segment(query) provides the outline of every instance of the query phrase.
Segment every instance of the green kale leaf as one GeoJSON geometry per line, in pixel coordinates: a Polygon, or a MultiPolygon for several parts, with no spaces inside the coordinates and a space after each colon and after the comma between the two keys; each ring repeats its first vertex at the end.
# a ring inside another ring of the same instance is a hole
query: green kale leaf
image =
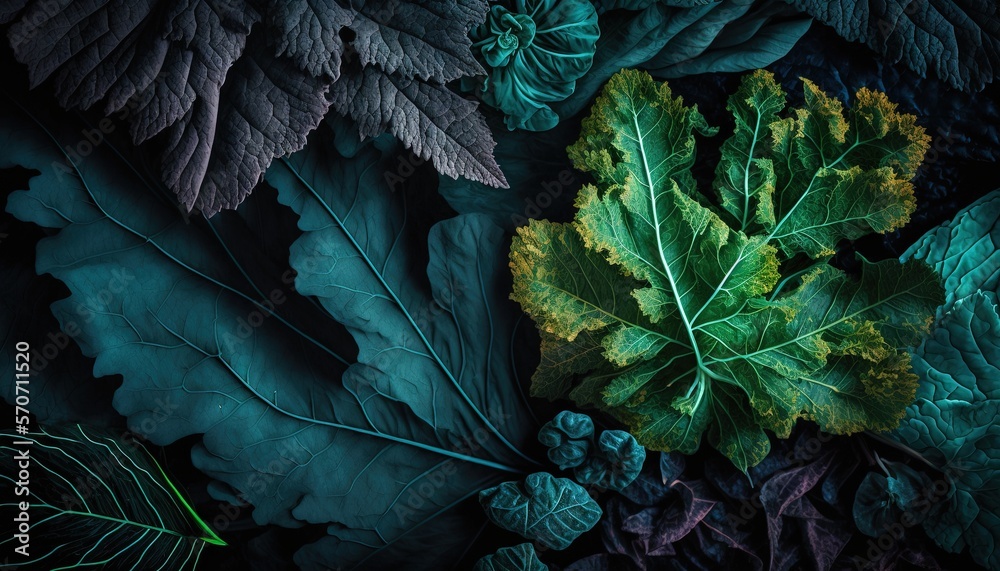
{"type": "Polygon", "coordinates": [[[639,443],[654,450],[694,453],[706,431],[712,444],[744,471],[762,460],[770,446],[764,429],[786,438],[798,418],[814,420],[827,432],[842,434],[897,427],[917,388],[906,347],[918,344],[943,296],[938,278],[927,264],[860,261],[860,276],[851,276],[824,262],[841,240],[894,229],[906,223],[915,205],[910,181],[930,141],[912,116],[900,114],[884,95],[863,88],[845,117],[842,104],[806,80],[804,107],[785,117],[785,95],[768,71],[748,75],[727,106],[735,117],[735,132],[723,145],[714,185],[718,208],[698,189],[691,169],[695,162],[695,133],[715,134],[701,114],[643,72],[623,71],[612,78],[584,121],[580,140],[568,149],[576,167],[592,174],[597,184],[585,185],[576,199],[576,218],[568,225],[536,220],[519,230],[511,249],[515,299],[536,320],[542,336],[542,362],[532,381],[532,394],[598,407],[629,426],[639,443]]]}

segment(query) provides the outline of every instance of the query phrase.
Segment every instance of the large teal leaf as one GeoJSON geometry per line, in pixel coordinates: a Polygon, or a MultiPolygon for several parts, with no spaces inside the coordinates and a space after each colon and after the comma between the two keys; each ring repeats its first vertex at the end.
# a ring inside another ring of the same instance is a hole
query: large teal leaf
{"type": "Polygon", "coordinates": [[[429,234],[407,215],[407,196],[389,192],[382,175],[395,163],[394,149],[364,148],[350,161],[334,153],[323,138],[308,151],[270,169],[281,200],[297,208],[305,234],[292,248],[291,269],[275,244],[289,243],[283,229],[272,235],[245,210],[185,224],[167,194],[150,185],[109,140],[84,159],[73,162],[60,151],[86,126],[69,119],[41,122],[13,102],[1,111],[5,161],[41,171],[29,190],[12,194],[8,208],[17,217],[58,231],[39,244],[37,271],[62,279],[73,295],[52,307],[63,325],[83,310],[88,316],[77,339],[85,354],[96,359],[95,376],[124,375],[113,405],[133,427],[160,445],[194,434],[204,435],[192,452],[195,465],[219,481],[218,498],[239,497],[253,503],[255,521],[293,527],[328,524],[331,536],[299,551],[295,560],[304,568],[388,565],[433,534],[448,537],[435,557],[420,560],[429,569],[450,566],[482,522],[454,516],[451,509],[486,486],[528,470],[535,462],[520,452],[535,430],[516,380],[511,343],[519,316],[506,299],[508,288],[502,231],[479,216],[462,217],[439,224],[429,234]],[[124,287],[108,287],[115,272],[141,267],[124,287]]]}
{"type": "MultiPolygon", "coordinates": [[[[29,502],[30,529],[26,532],[27,557],[16,556],[16,561],[27,568],[57,570],[78,568],[195,570],[205,545],[226,545],[195,512],[149,453],[135,440],[126,441],[110,432],[75,425],[62,428],[52,427],[22,435],[4,430],[0,478],[13,489],[18,485],[31,492],[27,495],[9,495],[13,502],[0,504],[7,513],[20,514],[19,502],[29,502]],[[19,465],[26,462],[30,470],[29,484],[16,484],[19,465]]],[[[18,538],[9,536],[0,543],[8,553],[23,544],[18,538]]]]}
{"type": "Polygon", "coordinates": [[[975,561],[994,570],[1000,569],[1000,437],[1000,311],[998,307],[1000,263],[996,245],[1000,236],[1000,192],[994,192],[959,213],[954,220],[930,232],[903,255],[903,259],[924,259],[943,277],[948,298],[938,311],[939,321],[924,342],[914,350],[913,367],[921,380],[915,403],[909,407],[902,426],[890,435],[913,450],[939,470],[949,487],[948,495],[938,495],[922,524],[930,536],[945,550],[956,553],[967,549],[975,561]]]}

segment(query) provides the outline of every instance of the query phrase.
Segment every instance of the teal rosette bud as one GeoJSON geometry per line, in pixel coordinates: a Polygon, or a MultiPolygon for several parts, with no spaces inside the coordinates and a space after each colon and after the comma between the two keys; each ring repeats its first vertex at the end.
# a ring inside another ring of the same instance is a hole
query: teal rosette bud
{"type": "MultiPolygon", "coordinates": [[[[513,0],[494,5],[489,12],[486,21],[471,32],[474,53],[487,70],[487,76],[475,86],[478,95],[486,104],[503,111],[508,128],[541,131],[553,128],[560,119],[548,104],[566,99],[573,93],[577,80],[590,69],[600,31],[596,10],[589,0],[513,0]]],[[[464,82],[466,88],[473,87],[464,82]]]]}
{"type": "Polygon", "coordinates": [[[593,455],[574,470],[575,480],[584,485],[593,485],[618,491],[622,490],[634,481],[640,472],[646,457],[646,451],[631,434],[620,430],[606,430],[601,433],[597,443],[597,449],[593,455]]]}
{"type": "Polygon", "coordinates": [[[595,429],[593,422],[589,416],[569,411],[562,411],[552,420],[543,425],[538,434],[538,441],[548,447],[548,458],[562,470],[579,466],[586,460],[590,450],[592,437],[595,429]]]}

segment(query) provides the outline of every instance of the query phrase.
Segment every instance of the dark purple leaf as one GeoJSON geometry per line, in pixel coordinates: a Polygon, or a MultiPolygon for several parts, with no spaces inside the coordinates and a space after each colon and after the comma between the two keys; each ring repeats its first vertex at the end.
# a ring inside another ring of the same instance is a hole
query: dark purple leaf
{"type": "Polygon", "coordinates": [[[107,116],[86,139],[96,146],[126,118],[135,144],[155,138],[166,147],[155,151],[162,157],[162,178],[188,210],[197,208],[207,215],[238,205],[261,179],[272,160],[300,149],[328,108],[326,93],[345,68],[356,71],[339,89],[341,110],[351,111],[369,137],[389,128],[422,158],[431,158],[436,168],[453,177],[460,175],[495,186],[507,184],[491,153],[495,144],[475,105],[446,90],[444,82],[483,71],[471,53],[468,30],[486,16],[486,0],[428,0],[421,2],[337,2],[234,0],[37,0],[0,2],[0,22],[12,21],[7,34],[16,58],[27,67],[32,88],[48,82],[63,107],[88,109],[102,101],[107,116]],[[251,28],[262,21],[261,26],[247,45],[251,28]]]}
{"type": "Polygon", "coordinates": [[[668,485],[674,480],[679,478],[685,467],[684,455],[674,452],[662,452],[660,455],[659,469],[663,484],[668,485]]]}
{"type": "Polygon", "coordinates": [[[273,158],[287,156],[305,146],[307,134],[318,126],[330,105],[324,96],[327,83],[296,68],[290,60],[272,57],[261,40],[253,45],[230,71],[217,107],[202,99],[186,115],[184,120],[175,124],[168,132],[163,155],[163,176],[167,185],[176,192],[181,203],[189,208],[196,207],[207,215],[236,207],[260,181],[273,158]]]}
{"type": "Polygon", "coordinates": [[[363,66],[378,65],[388,73],[398,73],[403,76],[446,82],[465,76],[485,73],[472,55],[468,31],[471,26],[484,20],[488,5],[485,0],[427,0],[420,2],[374,2],[360,3],[343,0],[319,3],[306,0],[270,0],[267,18],[275,36],[279,55],[288,55],[302,68],[314,75],[326,74],[335,79],[339,77],[342,58],[357,57],[363,66]],[[349,47],[345,45],[344,35],[351,38],[349,47]],[[350,32],[341,32],[346,27],[350,32]]]}
{"type": "Polygon", "coordinates": [[[316,76],[327,74],[333,81],[339,77],[345,50],[345,44],[340,31],[351,24],[356,17],[351,7],[343,7],[337,2],[310,2],[306,0],[270,0],[267,7],[266,17],[278,56],[288,56],[301,68],[316,76]]]}
{"type": "Polygon", "coordinates": [[[506,187],[507,183],[492,154],[495,143],[483,117],[477,111],[477,103],[464,99],[443,86],[386,74],[372,66],[361,68],[355,65],[347,68],[331,90],[332,104],[337,111],[354,119],[357,123],[362,137],[371,137],[388,130],[421,158],[430,159],[440,173],[456,178],[460,175],[496,187],[506,187]]]}
{"type": "Polygon", "coordinates": [[[771,557],[771,569],[790,570],[804,566],[824,571],[830,569],[852,535],[845,523],[827,518],[816,508],[806,494],[815,488],[833,465],[838,455],[830,451],[811,463],[781,472],[766,482],[761,488],[760,499],[766,514],[771,557]]]}
{"type": "Polygon", "coordinates": [[[707,486],[701,481],[684,482],[678,480],[670,487],[679,494],[679,503],[675,503],[664,513],[665,517],[658,522],[656,533],[668,543],[674,543],[684,537],[700,523],[716,505],[715,501],[710,500],[705,497],[708,493],[707,486]]]}

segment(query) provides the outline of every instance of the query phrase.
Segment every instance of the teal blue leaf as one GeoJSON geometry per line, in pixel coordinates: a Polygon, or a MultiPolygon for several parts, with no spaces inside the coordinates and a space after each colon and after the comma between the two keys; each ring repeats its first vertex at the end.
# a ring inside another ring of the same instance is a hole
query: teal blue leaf
{"type": "Polygon", "coordinates": [[[518,534],[552,549],[565,549],[579,536],[590,529],[600,520],[602,513],[601,509],[584,488],[568,479],[554,477],[547,473],[541,472],[529,475],[524,482],[509,481],[480,492],[479,499],[489,519],[498,526],[518,534]]]}
{"type": "Polygon", "coordinates": [[[935,494],[934,483],[929,476],[904,464],[885,462],[888,476],[877,472],[868,472],[857,491],[853,507],[854,522],[862,533],[871,537],[878,537],[890,530],[893,524],[899,524],[907,513],[907,527],[920,523],[928,512],[938,507],[929,501],[935,494]]]}
{"type": "Polygon", "coordinates": [[[781,1],[725,0],[716,5],[710,13],[669,40],[668,47],[641,65],[655,77],[667,79],[706,73],[738,72],[765,67],[786,55],[810,28],[813,19],[798,15],[794,9],[781,1]]]}
{"type": "Polygon", "coordinates": [[[594,424],[589,416],[571,411],[562,411],[540,429],[538,436],[539,442],[548,447],[548,458],[562,470],[579,466],[586,460],[592,446],[592,440],[594,432],[594,424]]]}
{"type": "Polygon", "coordinates": [[[226,545],[194,511],[152,456],[136,440],[123,440],[110,431],[74,426],[41,428],[22,436],[11,430],[3,430],[4,443],[0,448],[0,479],[12,490],[11,503],[0,504],[11,518],[23,512],[31,519],[24,544],[10,532],[0,543],[9,555],[22,544],[27,551],[15,554],[15,560],[26,568],[57,570],[77,568],[194,570],[205,547],[226,545]],[[26,461],[32,473],[28,484],[16,484],[19,465],[26,461]],[[26,511],[19,502],[30,502],[26,511]]]}
{"type": "Polygon", "coordinates": [[[593,485],[618,491],[622,490],[634,481],[641,471],[647,452],[630,433],[620,430],[604,430],[598,439],[595,453],[581,466],[575,469],[574,476],[579,483],[586,485],[593,485]]]}
{"type": "Polygon", "coordinates": [[[954,487],[954,494],[938,502],[923,524],[926,531],[944,550],[956,553],[968,548],[974,560],[992,569],[1000,569],[1000,498],[995,492],[1000,486],[1000,426],[995,422],[1000,416],[1000,376],[989,372],[1000,368],[1000,322],[996,294],[980,292],[956,303],[914,355],[914,370],[922,377],[916,401],[908,410],[902,425],[891,436],[923,456],[946,476],[947,488],[954,487]]]}
{"type": "Polygon", "coordinates": [[[613,11],[601,16],[601,34],[591,70],[578,80],[575,92],[564,102],[553,107],[561,118],[573,116],[592,102],[599,89],[615,73],[624,68],[638,67],[661,79],[713,72],[736,72],[765,67],[784,56],[809,29],[812,19],[799,14],[782,0],[725,0],[710,2],[695,0],[677,0],[666,2],[624,2],[613,0],[610,7],[624,7],[640,11],[613,11]]]}
{"type": "Polygon", "coordinates": [[[275,245],[292,241],[283,229],[269,236],[242,211],[184,223],[168,193],[148,181],[111,139],[75,163],[61,152],[88,126],[71,117],[38,120],[15,102],[0,108],[0,152],[7,162],[39,170],[29,190],[12,193],[7,209],[17,217],[51,230],[53,236],[38,243],[37,270],[64,281],[72,295],[51,308],[62,325],[78,318],[81,330],[75,341],[94,362],[94,375],[123,375],[113,403],[132,428],[160,446],[200,434],[192,453],[193,464],[252,504],[255,522],[290,527],[323,526],[330,535],[297,551],[295,558],[303,569],[391,566],[435,535],[449,538],[433,558],[419,559],[422,567],[435,569],[455,563],[483,521],[455,516],[454,508],[485,487],[530,471],[538,463],[521,451],[537,430],[520,387],[511,344],[520,315],[507,297],[510,289],[503,232],[480,216],[465,216],[441,223],[428,233],[407,211],[422,202],[389,190],[382,175],[395,165],[397,148],[366,147],[350,160],[335,154],[325,128],[307,151],[271,167],[268,180],[299,215],[303,234],[291,247],[291,265],[275,245]],[[136,268],[135,279],[111,287],[115,273],[136,268]]]}
{"type": "Polygon", "coordinates": [[[995,244],[1000,240],[1000,192],[994,192],[958,214],[954,220],[930,232],[903,256],[928,261],[943,278],[948,297],[939,310],[938,323],[921,345],[913,351],[913,369],[921,379],[914,404],[909,407],[902,425],[889,435],[920,455],[943,475],[946,492],[938,495],[934,506],[923,523],[924,529],[945,551],[957,553],[967,549],[976,562],[993,570],[1000,569],[1000,484],[1000,387],[1000,312],[998,308],[1000,261],[995,244]]]}
{"type": "Polygon", "coordinates": [[[538,559],[533,546],[529,542],[510,547],[502,547],[496,553],[485,556],[476,563],[473,571],[546,571],[550,568],[538,559]]]}
{"type": "Polygon", "coordinates": [[[487,71],[487,77],[478,87],[478,92],[484,103],[503,111],[508,129],[542,131],[554,128],[560,119],[548,105],[567,98],[575,90],[575,81],[589,70],[595,53],[595,44],[600,34],[597,13],[589,0],[507,0],[493,4],[483,24],[472,30],[473,52],[487,71]]]}
{"type": "Polygon", "coordinates": [[[1000,293],[1000,210],[1000,192],[993,192],[958,213],[953,220],[945,223],[927,233],[901,256],[901,260],[920,259],[931,265],[942,278],[946,294],[945,302],[938,311],[938,317],[950,310],[957,300],[966,298],[980,290],[1000,293]]]}

